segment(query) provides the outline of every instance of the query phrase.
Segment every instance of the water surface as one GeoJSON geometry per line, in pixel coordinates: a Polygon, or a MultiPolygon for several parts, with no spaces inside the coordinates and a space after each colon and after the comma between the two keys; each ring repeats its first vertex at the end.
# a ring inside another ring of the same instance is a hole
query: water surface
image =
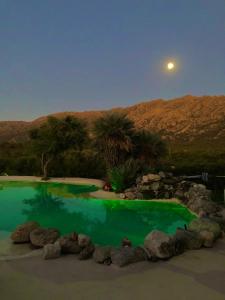
{"type": "Polygon", "coordinates": [[[97,190],[96,186],[84,185],[75,185],[55,183],[23,182],[0,182],[0,239],[7,238],[17,225],[25,222],[31,220],[39,222],[41,226],[58,228],[63,235],[74,231],[90,235],[95,243],[103,245],[108,244],[118,246],[122,238],[127,237],[132,240],[134,245],[143,244],[143,239],[148,233],[154,229],[158,229],[170,234],[175,233],[177,227],[183,227],[191,221],[195,217],[183,206],[173,203],[167,203],[148,201],[106,200],[94,199],[89,196],[90,192],[97,190]]]}

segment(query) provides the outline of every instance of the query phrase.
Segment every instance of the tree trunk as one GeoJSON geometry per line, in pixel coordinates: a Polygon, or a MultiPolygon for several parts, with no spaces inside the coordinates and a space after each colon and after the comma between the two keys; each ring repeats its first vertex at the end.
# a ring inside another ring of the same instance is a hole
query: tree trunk
{"type": "Polygon", "coordinates": [[[47,178],[48,176],[48,166],[50,162],[52,159],[53,158],[49,158],[45,157],[48,155],[46,155],[43,153],[42,152],[41,161],[41,166],[43,174],[43,178],[47,178]]]}

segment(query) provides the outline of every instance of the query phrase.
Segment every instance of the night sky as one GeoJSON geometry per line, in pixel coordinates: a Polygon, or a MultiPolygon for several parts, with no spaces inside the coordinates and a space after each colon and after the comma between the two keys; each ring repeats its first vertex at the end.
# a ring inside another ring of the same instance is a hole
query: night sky
{"type": "Polygon", "coordinates": [[[52,112],[100,109],[128,105],[155,98],[169,99],[187,94],[200,95],[214,95],[225,94],[225,0],[73,0],[0,0],[0,120],[29,120],[52,112]],[[177,67],[175,72],[165,72],[164,64],[170,60],[175,61],[177,67]]]}

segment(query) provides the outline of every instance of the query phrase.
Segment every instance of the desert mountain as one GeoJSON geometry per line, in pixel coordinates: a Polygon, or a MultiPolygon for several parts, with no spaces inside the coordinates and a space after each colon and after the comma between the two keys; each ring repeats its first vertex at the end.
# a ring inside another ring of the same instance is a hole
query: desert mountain
{"type": "MultiPolygon", "coordinates": [[[[137,128],[145,128],[160,134],[174,145],[197,145],[201,147],[225,147],[225,96],[205,96],[197,97],[188,95],[183,97],[171,100],[165,100],[161,99],[140,103],[129,107],[112,109],[110,111],[120,110],[126,113],[130,119],[134,121],[137,128]]],[[[15,121],[0,122],[0,142],[13,141],[20,141],[26,139],[28,131],[34,126],[38,126],[46,120],[46,115],[31,122],[15,121]]],[[[88,111],[84,112],[66,112],[51,114],[60,118],[68,115],[72,115],[84,119],[90,124],[98,117],[107,111],[88,111]]]]}

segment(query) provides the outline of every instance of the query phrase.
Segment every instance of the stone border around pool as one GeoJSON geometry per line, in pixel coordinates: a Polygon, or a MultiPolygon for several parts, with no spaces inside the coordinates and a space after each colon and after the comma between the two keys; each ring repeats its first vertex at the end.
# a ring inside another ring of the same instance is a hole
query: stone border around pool
{"type": "MultiPolygon", "coordinates": [[[[169,259],[174,256],[179,255],[188,250],[195,250],[204,247],[208,248],[213,246],[217,239],[224,235],[225,229],[225,210],[224,206],[213,203],[210,199],[208,191],[203,185],[193,183],[189,185],[184,198],[179,200],[174,198],[166,200],[152,199],[154,201],[166,201],[179,203],[186,207],[193,213],[200,217],[191,222],[187,228],[178,228],[174,235],[169,235],[157,230],[152,231],[145,237],[143,245],[136,247],[132,247],[132,242],[125,238],[121,243],[121,247],[117,248],[110,246],[99,246],[92,243],[91,238],[83,234],[72,233],[66,236],[60,236],[58,229],[41,228],[39,224],[35,222],[28,222],[18,226],[11,236],[13,243],[30,243],[32,249],[43,248],[42,254],[44,259],[51,259],[60,257],[61,255],[72,254],[77,254],[80,260],[93,258],[96,262],[108,265],[113,264],[122,267],[135,262],[144,261],[153,261],[169,259]]],[[[104,183],[100,180],[77,178],[58,178],[49,180],[49,182],[56,182],[70,184],[92,184],[102,188],[104,183]]],[[[34,181],[41,182],[40,177],[24,176],[1,176],[0,180],[13,181],[34,181]]],[[[1,260],[9,260],[40,255],[40,251],[33,251],[21,256],[10,256],[1,258],[1,260]]],[[[108,195],[114,194],[115,199],[119,199],[116,194],[102,191],[103,193],[101,198],[112,198],[108,195]]],[[[187,182],[183,181],[184,187],[187,182]]]]}

